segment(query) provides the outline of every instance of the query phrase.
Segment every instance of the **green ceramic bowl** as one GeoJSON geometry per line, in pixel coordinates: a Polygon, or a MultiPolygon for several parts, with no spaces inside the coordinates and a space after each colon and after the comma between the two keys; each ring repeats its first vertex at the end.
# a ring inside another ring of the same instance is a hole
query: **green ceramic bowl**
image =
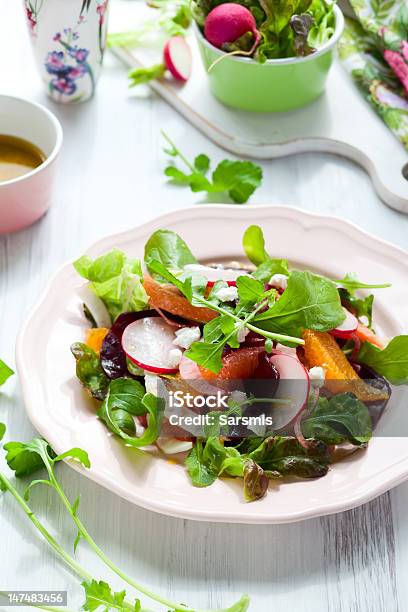
{"type": "MultiPolygon", "coordinates": [[[[260,112],[278,112],[292,110],[309,104],[323,93],[326,81],[333,57],[333,50],[343,31],[344,25],[344,18],[340,8],[334,6],[336,25],[334,34],[328,42],[311,55],[303,58],[288,58],[266,61],[263,65],[251,58],[235,56],[227,57],[214,66],[208,75],[211,91],[216,98],[226,105],[244,110],[260,112]]],[[[194,29],[205,69],[208,70],[212,63],[225,53],[212,45],[205,39],[198,26],[194,23],[194,29]]]]}

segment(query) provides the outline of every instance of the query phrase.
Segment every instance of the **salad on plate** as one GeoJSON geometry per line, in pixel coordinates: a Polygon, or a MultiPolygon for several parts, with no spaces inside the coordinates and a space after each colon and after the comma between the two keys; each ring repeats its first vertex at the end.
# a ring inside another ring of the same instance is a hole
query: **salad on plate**
{"type": "Polygon", "coordinates": [[[294,269],[288,260],[269,255],[261,228],[252,224],[243,235],[243,257],[238,261],[199,262],[181,236],[167,229],[156,230],[146,242],[143,263],[115,249],[93,260],[85,255],[73,263],[77,271],[87,281],[79,290],[84,315],[90,323],[84,339],[71,345],[79,381],[95,400],[95,410],[102,423],[126,445],[157,454],[175,462],[184,462],[193,486],[208,487],[218,478],[242,478],[246,501],[258,500],[265,495],[271,482],[322,477],[344,454],[367,447],[377,423],[391,396],[393,386],[408,383],[408,334],[386,339],[375,333],[372,289],[387,289],[388,283],[366,284],[348,272],[342,279],[333,279],[308,270],[294,269]]]}

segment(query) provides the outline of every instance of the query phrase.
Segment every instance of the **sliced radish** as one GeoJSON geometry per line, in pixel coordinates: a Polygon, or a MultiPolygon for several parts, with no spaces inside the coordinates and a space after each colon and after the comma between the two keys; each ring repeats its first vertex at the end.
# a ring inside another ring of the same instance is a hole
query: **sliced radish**
{"type": "Polygon", "coordinates": [[[193,446],[193,442],[186,440],[180,440],[176,438],[165,438],[159,437],[156,441],[157,445],[163,453],[170,455],[171,454],[177,454],[190,451],[193,446]]]}
{"type": "Polygon", "coordinates": [[[331,330],[331,334],[338,337],[343,338],[348,338],[357,330],[358,324],[358,320],[353,314],[343,307],[343,311],[345,315],[344,321],[335,329],[331,330]]]}
{"type": "Polygon", "coordinates": [[[248,276],[248,272],[240,269],[216,268],[199,264],[188,264],[184,267],[184,271],[188,273],[196,273],[206,278],[208,282],[206,286],[211,287],[218,281],[224,281],[230,286],[236,286],[236,279],[241,276],[248,276]]]}
{"type": "Polygon", "coordinates": [[[86,306],[94,319],[97,326],[98,327],[110,328],[112,324],[111,318],[105,305],[102,301],[92,290],[89,283],[88,283],[81,286],[78,290],[78,295],[86,306]]]}
{"type": "Polygon", "coordinates": [[[175,374],[179,369],[174,360],[174,352],[175,350],[173,342],[175,338],[174,328],[159,317],[146,317],[128,325],[124,331],[122,338],[122,347],[129,359],[144,370],[158,374],[175,374]]]}
{"type": "Polygon", "coordinates": [[[202,377],[202,373],[197,363],[188,358],[183,355],[179,367],[179,372],[182,379],[186,381],[195,394],[208,395],[217,395],[217,393],[222,387],[222,383],[219,382],[218,386],[212,384],[202,377]]]}
{"type": "Polygon", "coordinates": [[[192,59],[190,47],[182,36],[174,36],[164,46],[163,57],[165,66],[176,80],[184,82],[188,80],[191,74],[192,63],[192,59]]]}
{"type": "Polygon", "coordinates": [[[291,401],[291,405],[281,405],[272,411],[273,427],[276,430],[282,429],[295,421],[297,416],[303,409],[309,397],[310,381],[307,370],[297,358],[287,354],[275,352],[269,358],[270,362],[275,366],[279,373],[280,378],[279,384],[273,399],[285,399],[291,401]]]}
{"type": "Polygon", "coordinates": [[[281,353],[283,353],[291,356],[295,358],[297,358],[297,348],[295,347],[290,347],[277,343],[276,348],[276,352],[281,353]]]}

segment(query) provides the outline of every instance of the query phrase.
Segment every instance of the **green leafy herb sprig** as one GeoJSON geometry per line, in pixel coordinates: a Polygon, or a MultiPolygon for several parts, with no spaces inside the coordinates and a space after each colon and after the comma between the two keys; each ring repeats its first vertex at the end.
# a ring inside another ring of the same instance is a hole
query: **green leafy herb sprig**
{"type": "Polygon", "coordinates": [[[210,160],[206,154],[199,154],[192,164],[169,137],[162,131],[163,136],[171,147],[165,148],[165,152],[174,159],[178,158],[186,166],[187,172],[173,165],[166,167],[165,174],[172,184],[189,186],[193,192],[205,192],[212,194],[227,193],[233,202],[240,204],[246,203],[255,190],[262,184],[262,168],[250,161],[242,161],[224,160],[219,163],[211,175],[211,180],[208,176],[210,169],[210,160]]]}
{"type": "Polygon", "coordinates": [[[222,364],[222,353],[226,343],[233,348],[239,348],[237,337],[239,331],[244,327],[261,335],[268,339],[293,345],[304,344],[303,339],[298,337],[265,329],[266,324],[263,319],[260,326],[255,324],[259,316],[259,311],[268,306],[269,299],[273,299],[276,290],[265,291],[264,286],[261,282],[253,278],[245,276],[238,277],[237,286],[239,301],[237,306],[229,306],[221,302],[217,296],[219,289],[227,287],[226,283],[219,281],[215,283],[208,297],[204,297],[207,280],[199,275],[192,275],[183,280],[171,274],[165,266],[160,261],[150,261],[149,269],[168,282],[176,286],[192,305],[210,308],[219,313],[220,316],[204,326],[203,333],[204,341],[193,343],[185,355],[200,365],[216,373],[220,371],[222,364]]]}
{"type": "MultiPolygon", "coordinates": [[[[75,461],[86,469],[90,467],[89,457],[85,451],[79,448],[73,448],[59,455],[55,455],[46,441],[36,438],[27,443],[9,442],[3,446],[7,453],[6,458],[8,464],[17,477],[30,475],[41,468],[45,468],[48,478],[35,479],[30,482],[22,496],[6,475],[0,472],[0,491],[9,492],[41,535],[72,571],[80,577],[85,594],[84,610],[92,611],[103,610],[107,611],[114,610],[121,612],[150,612],[141,603],[140,598],[133,601],[126,600],[126,591],[114,592],[107,582],[95,579],[78,561],[67,552],[51,534],[37,516],[29,504],[30,493],[33,488],[39,485],[44,485],[54,489],[77,529],[77,533],[74,543],[74,553],[80,540],[85,540],[92,550],[111,571],[120,577],[122,581],[150,599],[162,605],[169,612],[199,612],[183,604],[174,602],[153,592],[137,582],[116,565],[102,550],[94,540],[78,515],[80,500],[78,496],[73,503],[69,500],[57,477],[55,468],[57,464],[63,460],[75,461]]],[[[249,605],[249,598],[245,594],[239,601],[229,608],[217,612],[246,612],[249,605]]],[[[60,608],[37,605],[34,607],[54,612],[59,612],[60,608]]],[[[0,423],[0,440],[4,436],[5,426],[0,423]]]]}

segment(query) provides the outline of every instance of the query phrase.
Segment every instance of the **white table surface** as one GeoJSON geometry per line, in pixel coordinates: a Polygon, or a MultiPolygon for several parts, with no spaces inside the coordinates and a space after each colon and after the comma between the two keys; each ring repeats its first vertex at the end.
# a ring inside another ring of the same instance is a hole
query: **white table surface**
{"type": "MultiPolygon", "coordinates": [[[[249,526],[196,523],[157,515],[134,507],[64,466],[59,469],[62,481],[72,498],[81,493],[80,515],[97,541],[112,558],[138,580],[167,595],[201,608],[227,606],[245,591],[251,595],[253,612],[347,612],[394,612],[408,609],[408,524],[407,519],[408,483],[353,511],[287,526],[249,526]]],[[[52,273],[62,263],[81,254],[85,247],[103,235],[122,230],[177,207],[193,206],[202,199],[185,189],[167,185],[162,171],[167,157],[162,153],[161,127],[191,156],[204,151],[216,162],[226,156],[161,101],[144,90],[129,93],[124,69],[108,56],[95,100],[75,107],[56,106],[47,99],[33,67],[19,1],[0,0],[0,92],[25,96],[48,105],[61,119],[65,135],[60,176],[52,209],[37,225],[17,234],[0,238],[0,355],[13,366],[15,338],[23,318],[52,273]]],[[[350,162],[326,155],[307,154],[264,163],[264,182],[251,201],[255,203],[286,204],[351,220],[371,232],[402,247],[408,247],[408,217],[392,211],[379,201],[365,172],[350,162]]],[[[36,534],[9,496],[0,496],[0,589],[67,589],[70,609],[80,609],[82,592],[75,577],[60,563],[36,534]]],[[[27,439],[35,433],[26,416],[17,377],[12,378],[0,394],[0,420],[8,424],[8,439],[27,439]]],[[[32,494],[33,505],[69,547],[76,534],[51,491],[39,489],[32,494]]],[[[77,556],[96,576],[108,578],[116,588],[120,586],[91,555],[86,546],[80,543],[77,556]]]]}

